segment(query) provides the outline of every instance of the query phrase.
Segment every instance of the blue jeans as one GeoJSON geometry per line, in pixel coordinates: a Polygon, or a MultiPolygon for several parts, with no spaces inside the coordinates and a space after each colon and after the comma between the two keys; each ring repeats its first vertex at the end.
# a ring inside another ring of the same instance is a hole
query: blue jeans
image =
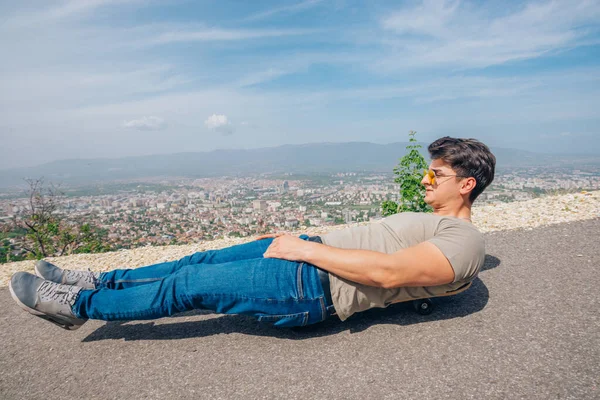
{"type": "MultiPolygon", "coordinates": [[[[280,327],[302,326],[321,322],[335,312],[333,305],[326,301],[317,268],[312,264],[273,258],[264,258],[263,254],[274,239],[268,238],[217,250],[198,252],[176,261],[161,263],[135,269],[115,270],[101,274],[96,289],[81,291],[72,308],[77,317],[106,320],[131,320],[154,319],[193,309],[204,309],[225,314],[241,314],[255,316],[258,320],[280,327]]],[[[300,235],[300,239],[307,240],[309,235],[300,235]]]]}

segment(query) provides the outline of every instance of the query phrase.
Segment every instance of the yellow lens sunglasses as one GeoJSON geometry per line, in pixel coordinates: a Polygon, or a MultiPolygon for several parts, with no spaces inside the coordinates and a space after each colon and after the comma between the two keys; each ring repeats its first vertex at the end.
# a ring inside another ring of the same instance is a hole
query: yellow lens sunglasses
{"type": "Polygon", "coordinates": [[[456,175],[458,174],[452,175],[437,175],[433,170],[429,169],[430,170],[424,170],[424,177],[428,178],[430,184],[435,185],[437,184],[437,178],[450,177],[465,177],[467,176],[456,175]]]}

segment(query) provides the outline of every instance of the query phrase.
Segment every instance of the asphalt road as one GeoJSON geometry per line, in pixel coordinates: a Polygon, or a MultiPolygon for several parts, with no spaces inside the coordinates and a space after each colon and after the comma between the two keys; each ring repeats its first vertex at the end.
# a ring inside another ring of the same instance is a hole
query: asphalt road
{"type": "Polygon", "coordinates": [[[220,315],[198,312],[152,321],[111,322],[91,321],[75,332],[65,331],[17,308],[5,287],[0,290],[0,399],[69,399],[82,398],[115,399],[195,398],[208,399],[469,399],[579,399],[600,398],[600,255],[600,218],[529,230],[486,233],[487,263],[472,288],[462,294],[436,301],[436,309],[431,316],[418,316],[405,303],[357,314],[345,322],[329,320],[320,325],[294,330],[284,330],[259,325],[251,317],[220,315]]]}

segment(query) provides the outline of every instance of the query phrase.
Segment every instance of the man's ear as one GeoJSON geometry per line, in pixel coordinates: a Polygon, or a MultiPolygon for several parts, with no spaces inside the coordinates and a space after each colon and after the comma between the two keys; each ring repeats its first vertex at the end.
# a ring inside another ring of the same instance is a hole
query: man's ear
{"type": "Polygon", "coordinates": [[[470,192],[475,188],[476,184],[476,179],[473,177],[469,177],[464,179],[463,179],[460,191],[462,195],[463,194],[466,194],[470,192]]]}

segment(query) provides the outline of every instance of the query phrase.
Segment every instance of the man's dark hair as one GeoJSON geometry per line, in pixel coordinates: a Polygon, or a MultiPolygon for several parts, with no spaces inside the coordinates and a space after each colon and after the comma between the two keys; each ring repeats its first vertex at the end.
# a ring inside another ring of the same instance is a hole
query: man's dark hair
{"type": "Polygon", "coordinates": [[[469,199],[472,204],[475,200],[494,179],[496,159],[487,146],[476,139],[471,139],[453,138],[446,136],[435,141],[428,146],[428,150],[432,159],[442,159],[445,163],[449,164],[456,174],[465,177],[474,177],[476,180],[476,185],[470,194],[469,199]]]}

